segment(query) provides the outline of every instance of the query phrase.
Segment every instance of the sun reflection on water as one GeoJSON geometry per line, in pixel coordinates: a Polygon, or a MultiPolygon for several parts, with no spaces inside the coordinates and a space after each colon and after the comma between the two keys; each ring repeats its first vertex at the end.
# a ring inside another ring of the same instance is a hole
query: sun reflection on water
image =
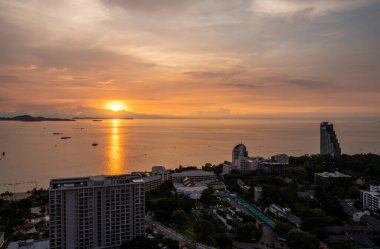
{"type": "Polygon", "coordinates": [[[108,149],[108,162],[107,173],[110,174],[121,174],[123,173],[122,164],[123,164],[122,160],[123,156],[122,157],[123,152],[121,146],[121,142],[120,125],[121,121],[118,119],[113,119],[111,124],[111,128],[110,139],[108,149]]]}

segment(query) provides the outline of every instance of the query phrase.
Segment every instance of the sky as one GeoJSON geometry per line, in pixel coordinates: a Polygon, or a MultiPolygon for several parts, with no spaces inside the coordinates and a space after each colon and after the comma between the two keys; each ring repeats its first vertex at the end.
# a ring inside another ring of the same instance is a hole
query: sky
{"type": "Polygon", "coordinates": [[[20,114],[40,115],[52,117],[126,116],[143,117],[254,117],[349,117],[380,116],[380,0],[112,0],[18,1],[0,0],[0,116],[12,116],[20,114]]]}

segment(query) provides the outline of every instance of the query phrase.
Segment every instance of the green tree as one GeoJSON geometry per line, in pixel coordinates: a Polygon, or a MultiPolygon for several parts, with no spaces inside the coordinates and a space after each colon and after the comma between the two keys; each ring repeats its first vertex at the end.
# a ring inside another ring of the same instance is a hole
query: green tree
{"type": "Polygon", "coordinates": [[[209,236],[215,233],[215,230],[213,225],[210,221],[203,219],[195,223],[194,227],[194,231],[199,237],[200,238],[204,240],[207,240],[209,236]]]}
{"type": "Polygon", "coordinates": [[[241,224],[239,225],[236,230],[237,235],[240,241],[250,242],[254,240],[259,240],[261,236],[261,230],[257,228],[255,223],[251,222],[247,222],[249,223],[241,224]]]}
{"type": "Polygon", "coordinates": [[[334,243],[333,248],[336,249],[355,249],[359,248],[354,242],[350,241],[340,241],[342,242],[334,243]]]}
{"type": "Polygon", "coordinates": [[[232,247],[232,240],[230,236],[226,234],[220,234],[215,237],[215,242],[218,248],[223,249],[231,249],[232,247]]]}
{"type": "Polygon", "coordinates": [[[335,217],[343,217],[345,216],[343,212],[342,207],[338,198],[329,194],[321,201],[322,203],[322,209],[329,215],[335,217]]]}
{"type": "Polygon", "coordinates": [[[188,220],[188,217],[186,213],[181,209],[177,209],[172,213],[171,217],[171,221],[177,228],[181,229],[185,228],[188,220]]]}
{"type": "Polygon", "coordinates": [[[307,231],[313,231],[314,229],[318,229],[322,228],[326,226],[328,222],[328,218],[323,210],[316,208],[314,209],[310,211],[310,210],[304,213],[304,215],[302,224],[302,228],[307,231]]]}
{"type": "Polygon", "coordinates": [[[122,246],[121,244],[120,249],[142,249],[140,248],[148,249],[159,249],[158,243],[154,240],[140,236],[141,237],[136,237],[135,239],[122,243],[122,246]]]}
{"type": "Polygon", "coordinates": [[[168,238],[163,238],[162,241],[163,244],[169,247],[169,249],[179,249],[179,242],[176,240],[175,240],[168,238]]]}
{"type": "Polygon", "coordinates": [[[378,246],[380,246],[380,235],[375,235],[373,238],[374,243],[378,246]]]}
{"type": "Polygon", "coordinates": [[[176,207],[176,203],[175,199],[171,198],[162,198],[157,201],[156,206],[157,208],[156,213],[155,213],[158,220],[167,223],[170,219],[171,215],[173,211],[176,207]]]}
{"type": "Polygon", "coordinates": [[[360,195],[360,188],[357,186],[354,185],[350,187],[348,191],[351,197],[355,199],[359,199],[360,195]]]}
{"type": "Polygon", "coordinates": [[[206,206],[213,206],[215,205],[217,201],[217,197],[215,196],[214,191],[210,188],[206,188],[208,189],[203,190],[201,195],[200,202],[206,206]]]}
{"type": "Polygon", "coordinates": [[[274,232],[279,235],[282,236],[286,236],[288,232],[292,229],[293,229],[293,225],[289,224],[291,223],[280,222],[282,223],[278,223],[274,229],[274,232]]]}
{"type": "Polygon", "coordinates": [[[293,229],[288,232],[287,237],[287,242],[289,247],[293,249],[319,249],[320,244],[318,240],[312,235],[310,233],[304,232],[301,231],[296,229],[293,229]]]}

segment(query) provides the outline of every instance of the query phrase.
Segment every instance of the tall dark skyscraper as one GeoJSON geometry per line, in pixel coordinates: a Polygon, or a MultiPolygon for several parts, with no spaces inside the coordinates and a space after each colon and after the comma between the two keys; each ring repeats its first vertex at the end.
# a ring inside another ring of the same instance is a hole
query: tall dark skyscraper
{"type": "Polygon", "coordinates": [[[332,123],[331,124],[327,122],[322,122],[320,126],[320,154],[323,155],[331,155],[332,158],[338,158],[341,154],[341,149],[332,123]]]}

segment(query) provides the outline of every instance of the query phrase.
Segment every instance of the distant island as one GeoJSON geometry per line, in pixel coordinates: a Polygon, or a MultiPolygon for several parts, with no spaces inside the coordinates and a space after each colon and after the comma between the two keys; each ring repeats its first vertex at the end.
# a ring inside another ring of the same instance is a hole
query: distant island
{"type": "Polygon", "coordinates": [[[28,115],[20,115],[22,116],[8,117],[0,117],[0,121],[23,121],[30,122],[51,121],[76,121],[72,119],[53,118],[39,117],[35,117],[28,115]]]}

